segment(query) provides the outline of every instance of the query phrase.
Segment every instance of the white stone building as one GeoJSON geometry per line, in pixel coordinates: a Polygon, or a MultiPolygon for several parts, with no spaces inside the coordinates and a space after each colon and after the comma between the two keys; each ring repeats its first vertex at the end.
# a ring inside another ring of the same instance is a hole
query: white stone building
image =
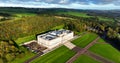
{"type": "Polygon", "coordinates": [[[74,33],[73,32],[69,30],[61,29],[62,30],[57,30],[53,31],[40,35],[37,36],[38,44],[48,47],[50,49],[60,45],[66,42],[74,37],[74,33]]]}

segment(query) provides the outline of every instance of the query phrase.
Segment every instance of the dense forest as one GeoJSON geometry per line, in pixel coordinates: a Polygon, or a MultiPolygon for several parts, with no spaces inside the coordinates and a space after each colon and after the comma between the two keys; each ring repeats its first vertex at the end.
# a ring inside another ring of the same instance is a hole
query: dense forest
{"type": "Polygon", "coordinates": [[[16,20],[12,22],[7,22],[0,24],[0,34],[1,32],[0,37],[1,40],[10,39],[15,39],[21,37],[27,36],[30,35],[34,35],[44,31],[50,30],[50,28],[57,26],[62,24],[62,20],[60,19],[59,19],[52,17],[39,16],[36,16],[32,17],[27,17],[22,19],[16,20]]]}

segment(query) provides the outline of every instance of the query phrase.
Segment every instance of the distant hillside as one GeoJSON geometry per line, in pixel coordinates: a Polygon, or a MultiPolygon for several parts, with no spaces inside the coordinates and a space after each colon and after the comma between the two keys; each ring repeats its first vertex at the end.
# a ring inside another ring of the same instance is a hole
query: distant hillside
{"type": "Polygon", "coordinates": [[[120,16],[120,10],[87,10],[77,9],[73,9],[59,8],[29,8],[15,7],[0,7],[0,13],[13,13],[11,14],[16,13],[39,13],[37,14],[45,13],[49,13],[62,12],[66,12],[70,11],[74,12],[72,11],[77,12],[83,12],[89,14],[87,15],[95,16],[99,16],[97,15],[101,16],[113,18],[119,18],[120,16]]]}

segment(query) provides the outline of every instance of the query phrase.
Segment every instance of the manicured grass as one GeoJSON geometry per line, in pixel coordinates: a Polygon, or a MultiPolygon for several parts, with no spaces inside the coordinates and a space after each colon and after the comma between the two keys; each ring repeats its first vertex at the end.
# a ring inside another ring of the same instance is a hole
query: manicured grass
{"type": "Polygon", "coordinates": [[[78,46],[83,48],[84,47],[86,46],[91,42],[97,38],[97,35],[93,33],[86,33],[86,34],[77,39],[71,42],[74,42],[72,43],[78,46]]]}
{"type": "Polygon", "coordinates": [[[105,42],[104,39],[98,39],[97,43],[98,42],[105,42]]]}
{"type": "Polygon", "coordinates": [[[34,40],[36,39],[35,35],[30,35],[32,36],[28,36],[20,38],[19,38],[16,40],[14,41],[18,44],[21,44],[29,41],[34,40]]]}
{"type": "MultiPolygon", "coordinates": [[[[90,50],[97,54],[98,54],[110,60],[115,62],[116,63],[120,63],[120,52],[109,44],[102,44],[98,43],[96,44],[90,48],[90,50]]],[[[102,39],[101,38],[101,40],[102,40],[102,39]]]]}
{"type": "Polygon", "coordinates": [[[101,63],[97,61],[90,57],[85,55],[81,55],[80,57],[76,59],[73,63],[101,63]]]}
{"type": "Polygon", "coordinates": [[[68,11],[70,12],[60,12],[57,14],[64,14],[76,16],[81,17],[90,17],[92,16],[88,16],[86,13],[76,12],[68,11]]]}
{"type": "Polygon", "coordinates": [[[31,63],[64,63],[72,57],[75,53],[76,52],[74,52],[71,50],[70,50],[64,46],[61,46],[61,47],[57,49],[42,56],[32,61],[34,62],[31,63]]]}

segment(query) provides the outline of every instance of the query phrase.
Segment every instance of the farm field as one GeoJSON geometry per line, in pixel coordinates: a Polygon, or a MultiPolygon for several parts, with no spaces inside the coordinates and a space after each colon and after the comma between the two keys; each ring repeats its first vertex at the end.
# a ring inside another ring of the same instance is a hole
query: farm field
{"type": "MultiPolygon", "coordinates": [[[[86,18],[93,17],[95,16],[90,16],[86,14],[88,13],[78,12],[69,11],[67,12],[58,12],[58,14],[63,14],[75,16],[80,17],[85,17],[86,18]]],[[[104,17],[98,16],[98,19],[101,21],[113,22],[115,21],[111,18],[104,17]]]]}
{"type": "Polygon", "coordinates": [[[37,14],[31,13],[19,13],[21,14],[17,13],[19,14],[14,14],[18,17],[24,17],[31,16],[35,16],[37,14]]]}
{"type": "Polygon", "coordinates": [[[76,59],[73,63],[89,63],[87,62],[92,63],[101,63],[97,61],[86,55],[81,55],[80,57],[76,59]]]}
{"type": "Polygon", "coordinates": [[[113,22],[115,21],[111,18],[101,17],[100,16],[98,17],[100,21],[105,21],[109,22],[113,22]]]}
{"type": "Polygon", "coordinates": [[[90,17],[92,16],[88,16],[86,13],[76,12],[69,11],[67,12],[58,12],[58,14],[63,14],[76,16],[79,17],[90,17]]]}
{"type": "Polygon", "coordinates": [[[56,49],[56,50],[50,52],[42,56],[37,58],[38,59],[33,60],[33,62],[31,63],[64,63],[74,55],[76,53],[74,51],[70,50],[66,47],[65,46],[61,46],[61,47],[56,49]]]}
{"type": "Polygon", "coordinates": [[[95,44],[89,49],[89,50],[99,55],[103,56],[103,57],[108,59],[116,63],[120,63],[120,52],[109,44],[108,43],[104,43],[106,42],[102,39],[101,39],[97,41],[100,42],[95,44]]]}
{"type": "Polygon", "coordinates": [[[97,38],[97,34],[91,33],[87,33],[81,37],[76,39],[72,41],[72,43],[78,46],[83,48],[84,47],[94,40],[95,39],[97,38]]]}

